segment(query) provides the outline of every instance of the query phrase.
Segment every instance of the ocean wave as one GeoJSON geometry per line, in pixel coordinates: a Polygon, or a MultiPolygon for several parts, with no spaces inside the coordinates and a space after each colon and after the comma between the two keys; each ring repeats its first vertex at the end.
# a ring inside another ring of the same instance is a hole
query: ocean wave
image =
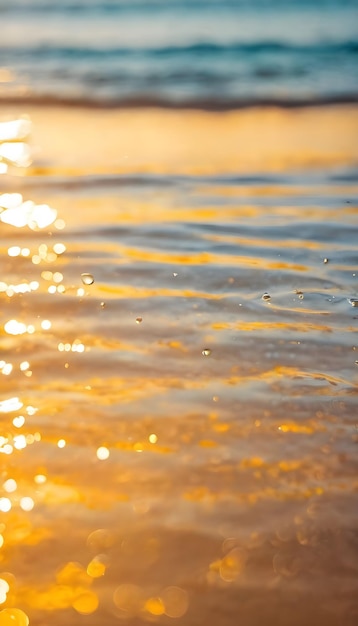
{"type": "Polygon", "coordinates": [[[3,36],[0,45],[0,65],[3,71],[3,98],[17,101],[68,104],[73,106],[190,108],[208,110],[225,110],[253,106],[307,106],[356,102],[358,90],[356,75],[358,44],[355,35],[354,11],[334,0],[321,0],[313,7],[307,2],[299,3],[295,0],[224,0],[194,1],[188,5],[189,0],[135,0],[131,3],[126,0],[65,0],[60,3],[51,3],[47,0],[16,0],[0,10],[3,36]],[[129,12],[125,15],[110,15],[120,10],[129,12]]]}
{"type": "Polygon", "coordinates": [[[343,54],[354,55],[358,53],[358,42],[353,40],[335,42],[327,41],[320,41],[315,43],[297,44],[274,40],[245,42],[240,41],[224,43],[209,41],[201,41],[180,45],[167,45],[155,47],[119,46],[67,45],[61,45],[48,43],[29,46],[27,42],[9,46],[1,46],[1,51],[4,56],[23,56],[35,58],[54,57],[83,59],[127,56],[144,57],[181,57],[185,56],[194,57],[206,57],[212,55],[217,56],[222,54],[238,55],[242,54],[249,55],[276,53],[285,55],[294,53],[300,55],[335,55],[343,54]]]}
{"type": "MultiPolygon", "coordinates": [[[[165,11],[186,10],[221,10],[222,8],[234,10],[252,10],[253,6],[269,9],[275,8],[279,9],[298,6],[297,0],[253,0],[207,0],[100,0],[63,0],[59,3],[51,0],[13,0],[0,8],[0,12],[5,13],[23,12],[30,13],[47,13],[51,14],[76,13],[85,13],[96,11],[103,13],[144,12],[151,12],[155,10],[165,11]]],[[[316,0],[315,7],[320,9],[331,8],[339,3],[335,0],[316,0]]],[[[300,0],[300,8],[312,8],[311,0],[300,0]]],[[[356,0],[345,0],[346,7],[356,7],[356,0]]]]}
{"type": "Polygon", "coordinates": [[[29,95],[18,95],[0,96],[0,105],[14,105],[21,104],[25,107],[33,105],[46,106],[64,106],[84,108],[109,108],[113,109],[136,108],[154,108],[188,110],[218,111],[229,111],[257,107],[298,108],[358,104],[358,91],[354,92],[316,97],[271,97],[226,98],[220,96],[208,98],[193,97],[173,98],[145,94],[120,97],[116,96],[111,97],[75,97],[56,94],[51,95],[36,93],[29,95]]]}

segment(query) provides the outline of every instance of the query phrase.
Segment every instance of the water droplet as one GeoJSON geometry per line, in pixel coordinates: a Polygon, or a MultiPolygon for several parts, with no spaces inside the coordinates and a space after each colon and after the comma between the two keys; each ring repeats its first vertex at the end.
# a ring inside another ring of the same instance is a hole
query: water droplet
{"type": "Polygon", "coordinates": [[[202,355],[205,356],[209,356],[211,354],[211,350],[207,348],[206,348],[202,350],[202,355]]]}
{"type": "Polygon", "coordinates": [[[142,317],[137,317],[135,321],[136,321],[137,324],[140,324],[142,321],[142,317]]]}
{"type": "Polygon", "coordinates": [[[355,364],[358,365],[358,360],[357,361],[356,359],[355,364]]]}
{"type": "Polygon", "coordinates": [[[106,307],[106,303],[105,302],[101,302],[100,305],[101,309],[104,309],[106,307]]]}
{"type": "Polygon", "coordinates": [[[173,273],[173,277],[177,277],[178,275],[178,273],[174,272],[173,273]]]}
{"type": "Polygon", "coordinates": [[[88,285],[90,285],[94,283],[94,278],[92,274],[87,273],[83,273],[82,272],[81,277],[83,284],[88,285]]]}
{"type": "Polygon", "coordinates": [[[330,261],[329,260],[328,258],[324,258],[323,263],[326,264],[330,261]]]}
{"type": "Polygon", "coordinates": [[[266,291],[262,296],[262,299],[265,301],[269,301],[271,298],[270,293],[269,295],[266,291]]]}
{"type": "Polygon", "coordinates": [[[351,305],[353,307],[358,307],[358,298],[351,298],[349,299],[348,300],[348,301],[351,305]]]}

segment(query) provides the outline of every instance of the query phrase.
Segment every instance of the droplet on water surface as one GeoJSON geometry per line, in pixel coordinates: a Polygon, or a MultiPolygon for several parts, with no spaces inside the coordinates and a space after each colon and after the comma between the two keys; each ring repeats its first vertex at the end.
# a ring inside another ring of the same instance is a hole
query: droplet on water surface
{"type": "Polygon", "coordinates": [[[104,309],[106,307],[106,303],[105,302],[101,302],[100,305],[101,309],[104,309]]]}
{"type": "Polygon", "coordinates": [[[266,291],[262,296],[262,299],[265,301],[269,301],[271,298],[270,293],[269,295],[266,291]]]}
{"type": "Polygon", "coordinates": [[[137,324],[140,324],[142,321],[142,317],[137,317],[135,321],[136,321],[137,324]]]}
{"type": "Polygon", "coordinates": [[[351,298],[349,299],[348,300],[348,301],[351,305],[353,307],[358,307],[358,298],[351,298]]]}
{"type": "Polygon", "coordinates": [[[323,263],[326,264],[330,261],[329,260],[328,258],[324,258],[323,263]]]}
{"type": "Polygon", "coordinates": [[[94,278],[92,274],[88,273],[83,273],[82,272],[81,277],[83,284],[88,285],[92,285],[94,282],[94,278]]]}
{"type": "Polygon", "coordinates": [[[202,350],[202,355],[205,356],[209,356],[211,354],[211,350],[208,348],[206,348],[202,350]]]}

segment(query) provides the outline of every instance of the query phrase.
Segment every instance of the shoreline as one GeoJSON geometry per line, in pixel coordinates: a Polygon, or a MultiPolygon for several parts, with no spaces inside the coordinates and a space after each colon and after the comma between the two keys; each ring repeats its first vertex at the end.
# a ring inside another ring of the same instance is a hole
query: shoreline
{"type": "Polygon", "coordinates": [[[0,108],[17,106],[34,107],[59,107],[81,109],[110,111],[159,109],[173,111],[224,112],[232,112],[250,109],[262,109],[273,108],[285,110],[308,109],[342,106],[358,106],[358,96],[353,94],[340,96],[328,96],[319,100],[310,98],[300,98],[287,100],[278,98],[246,99],[233,99],[229,100],[196,98],[176,102],[168,99],[157,97],[131,97],[109,100],[98,100],[94,98],[66,98],[47,96],[40,97],[24,95],[20,97],[11,95],[0,97],[0,108]]]}
{"type": "Polygon", "coordinates": [[[208,111],[152,108],[110,109],[82,108],[63,106],[30,105],[19,103],[15,105],[0,105],[0,120],[28,115],[34,124],[30,142],[33,149],[33,164],[25,176],[48,175],[76,176],[98,174],[167,174],[199,175],[286,172],[353,167],[358,166],[358,105],[336,105],[287,109],[272,107],[260,107],[218,112],[208,111]]]}

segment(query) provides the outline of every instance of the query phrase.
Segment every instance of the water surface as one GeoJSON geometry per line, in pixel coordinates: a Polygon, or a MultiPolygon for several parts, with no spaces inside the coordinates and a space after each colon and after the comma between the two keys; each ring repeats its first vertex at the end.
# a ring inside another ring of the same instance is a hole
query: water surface
{"type": "Polygon", "coordinates": [[[350,169],[332,171],[225,176],[87,176],[41,175],[3,179],[3,192],[21,191],[25,199],[57,208],[57,220],[43,229],[1,223],[1,404],[1,578],[10,587],[4,607],[18,607],[29,616],[31,625],[111,625],[145,623],[198,625],[314,624],[353,625],[358,611],[356,595],[358,546],[356,526],[357,456],[357,270],[357,178],[350,169]]]}

